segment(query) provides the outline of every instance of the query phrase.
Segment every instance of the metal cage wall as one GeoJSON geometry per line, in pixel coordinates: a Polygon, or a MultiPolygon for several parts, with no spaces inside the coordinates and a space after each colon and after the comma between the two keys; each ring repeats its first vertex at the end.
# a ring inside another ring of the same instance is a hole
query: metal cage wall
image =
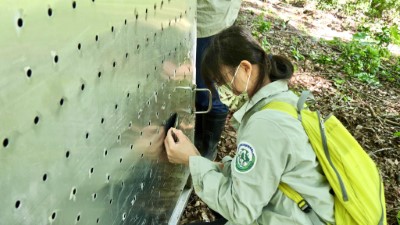
{"type": "Polygon", "coordinates": [[[117,1],[97,0],[48,0],[44,1],[6,0],[0,2],[0,216],[0,224],[61,224],[173,224],[173,213],[184,188],[188,175],[187,167],[167,163],[163,142],[170,117],[177,113],[179,118],[177,125],[193,139],[194,119],[193,84],[196,2],[192,0],[121,0],[117,1]]]}

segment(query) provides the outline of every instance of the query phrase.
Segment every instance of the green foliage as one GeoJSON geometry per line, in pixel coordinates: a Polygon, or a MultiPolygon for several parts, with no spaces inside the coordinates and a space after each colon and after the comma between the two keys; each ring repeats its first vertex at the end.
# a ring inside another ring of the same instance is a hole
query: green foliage
{"type": "Polygon", "coordinates": [[[394,10],[399,13],[400,9],[400,2],[397,0],[363,0],[366,1],[370,1],[370,6],[368,12],[371,16],[378,17],[382,17],[384,11],[390,10],[394,10]]]}
{"type": "Polygon", "coordinates": [[[263,37],[262,41],[261,39],[261,47],[265,50],[263,51],[269,52],[271,49],[271,45],[268,41],[266,37],[263,37]]]}
{"type": "Polygon", "coordinates": [[[365,83],[372,84],[370,85],[378,86],[380,84],[378,79],[375,75],[364,72],[360,72],[360,73],[355,74],[355,78],[356,77],[361,81],[365,83]]]}
{"type": "Polygon", "coordinates": [[[357,31],[360,33],[370,33],[371,31],[369,26],[367,26],[363,23],[359,24],[357,27],[357,31]]]}
{"type": "Polygon", "coordinates": [[[267,32],[271,30],[272,26],[272,23],[268,21],[265,20],[264,15],[262,12],[256,19],[254,23],[255,23],[256,29],[256,31],[262,34],[267,32]]]}
{"type": "Polygon", "coordinates": [[[390,35],[392,42],[393,43],[399,45],[400,45],[400,31],[398,26],[394,25],[389,28],[390,35]]]}
{"type": "Polygon", "coordinates": [[[392,38],[391,37],[390,29],[386,26],[384,26],[383,28],[382,26],[382,31],[375,34],[375,36],[377,40],[379,45],[383,45],[388,46],[391,42],[392,38]]]}
{"type": "Polygon", "coordinates": [[[347,95],[343,95],[342,98],[343,101],[346,102],[351,102],[353,99],[351,97],[347,95]]]}
{"type": "Polygon", "coordinates": [[[267,52],[269,52],[271,48],[271,44],[270,44],[264,34],[271,30],[272,27],[272,23],[270,21],[266,21],[264,17],[264,13],[262,13],[256,17],[253,23],[252,35],[256,38],[260,40],[261,47],[267,52]]]}
{"type": "Polygon", "coordinates": [[[310,55],[310,56],[313,61],[323,65],[330,65],[334,64],[334,61],[331,56],[330,56],[326,54],[316,54],[316,53],[312,51],[310,55]]]}
{"type": "Polygon", "coordinates": [[[330,10],[334,8],[338,5],[338,0],[318,0],[317,5],[318,8],[324,10],[330,10]]]}
{"type": "Polygon", "coordinates": [[[370,27],[365,25],[366,24],[362,24],[357,27],[358,34],[357,32],[353,37],[356,38],[365,40],[368,38],[371,40],[375,40],[377,41],[379,45],[388,45],[391,43],[395,44],[400,45],[400,31],[397,25],[393,25],[389,27],[387,26],[383,26],[380,31],[375,33],[371,32],[371,28],[370,27]]]}
{"type": "Polygon", "coordinates": [[[307,2],[307,0],[283,0],[283,2],[288,3],[294,6],[299,7],[303,7],[307,2]]]}
{"type": "Polygon", "coordinates": [[[335,84],[337,87],[343,84],[344,82],[345,84],[345,80],[343,79],[338,78],[334,78],[333,80],[335,84]]]}
{"type": "Polygon", "coordinates": [[[368,15],[372,17],[382,17],[385,12],[393,11],[399,14],[400,10],[400,0],[347,0],[343,1],[333,0],[317,0],[317,8],[325,10],[338,9],[342,10],[348,14],[352,14],[356,12],[359,13],[363,13],[368,15]]]}
{"type": "Polygon", "coordinates": [[[296,36],[292,36],[291,39],[291,45],[295,46],[299,46],[297,45],[301,44],[301,39],[300,41],[299,37],[296,36]]]}
{"type": "Polygon", "coordinates": [[[292,56],[298,61],[301,61],[305,59],[304,55],[302,55],[300,51],[299,51],[297,47],[292,46],[291,49],[292,56]]]}
{"type": "Polygon", "coordinates": [[[400,131],[396,132],[394,134],[395,137],[400,137],[400,131]]]}
{"type": "Polygon", "coordinates": [[[398,58],[397,59],[397,63],[395,63],[395,67],[394,71],[399,74],[400,74],[400,57],[398,58]]]}
{"type": "MultiPolygon", "coordinates": [[[[394,59],[391,55],[386,46],[393,40],[393,36],[391,32],[391,28],[385,27],[380,31],[376,33],[371,33],[367,27],[359,27],[360,32],[354,34],[353,39],[349,42],[344,42],[337,38],[331,41],[321,41],[322,43],[326,43],[334,47],[340,51],[340,54],[334,58],[332,56],[324,54],[315,54],[313,51],[310,55],[312,60],[318,64],[329,65],[336,65],[341,67],[346,74],[368,84],[375,85],[379,85],[381,80],[396,82],[400,86],[400,58],[394,59]]],[[[343,83],[343,79],[334,79],[335,84],[339,85],[343,83]]],[[[295,52],[292,49],[293,56],[295,52]]]]}
{"type": "Polygon", "coordinates": [[[299,46],[301,46],[301,42],[300,38],[296,36],[293,36],[292,35],[290,44],[291,44],[290,50],[293,57],[294,59],[295,57],[296,61],[301,61],[305,59],[305,57],[301,52],[299,49],[299,46]]]}
{"type": "Polygon", "coordinates": [[[364,33],[360,33],[355,35],[352,41],[345,43],[338,39],[335,39],[329,43],[337,47],[341,50],[341,53],[338,60],[338,64],[343,66],[344,71],[349,75],[358,78],[360,81],[374,85],[378,85],[379,81],[378,76],[382,74],[382,69],[381,67],[383,59],[389,56],[389,53],[387,49],[382,47],[382,45],[370,42],[363,42],[363,40],[369,36],[364,33]]]}
{"type": "Polygon", "coordinates": [[[283,21],[276,21],[275,24],[276,27],[279,27],[283,30],[287,29],[287,26],[290,21],[291,20],[285,20],[287,21],[281,20],[283,21]]]}

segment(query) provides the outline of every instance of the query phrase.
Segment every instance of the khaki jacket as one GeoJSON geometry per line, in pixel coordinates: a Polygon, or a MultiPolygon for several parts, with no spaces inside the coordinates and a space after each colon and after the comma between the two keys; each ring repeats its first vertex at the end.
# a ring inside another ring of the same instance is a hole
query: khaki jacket
{"type": "Polygon", "coordinates": [[[197,34],[198,38],[202,38],[207,37],[214,35],[218,33],[224,29],[232,26],[236,19],[240,10],[241,0],[197,0],[197,34]]]}
{"type": "Polygon", "coordinates": [[[303,196],[322,219],[330,223],[334,223],[333,206],[333,196],[329,193],[330,187],[320,168],[305,132],[300,122],[291,116],[284,113],[272,110],[258,110],[269,101],[282,101],[296,105],[298,97],[288,89],[287,80],[280,80],[269,84],[258,91],[249,102],[245,103],[240,110],[234,114],[234,122],[238,127],[237,139],[238,147],[234,158],[227,157],[223,158],[224,168],[221,170],[216,163],[199,156],[192,156],[189,160],[189,165],[195,191],[198,195],[209,207],[218,212],[228,220],[228,224],[244,225],[253,224],[278,225],[293,224],[306,225],[312,223],[308,215],[300,210],[296,204],[279,190],[278,186],[281,181],[289,185],[303,196]]]}

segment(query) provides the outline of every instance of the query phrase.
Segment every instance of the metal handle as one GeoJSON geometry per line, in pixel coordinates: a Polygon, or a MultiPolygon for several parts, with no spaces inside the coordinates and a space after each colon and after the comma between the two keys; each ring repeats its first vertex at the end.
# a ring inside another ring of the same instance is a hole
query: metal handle
{"type": "Polygon", "coordinates": [[[178,89],[190,90],[194,92],[194,97],[196,93],[196,92],[201,91],[205,91],[209,93],[209,103],[208,107],[206,111],[194,111],[194,114],[205,114],[210,112],[212,108],[212,94],[211,90],[210,90],[206,88],[196,88],[195,84],[194,86],[190,87],[191,86],[179,86],[175,87],[175,90],[178,89]]]}
{"type": "Polygon", "coordinates": [[[198,114],[205,114],[210,112],[212,108],[212,94],[211,90],[210,90],[206,88],[195,88],[195,90],[194,88],[195,92],[201,91],[205,91],[209,93],[209,102],[208,109],[205,111],[196,111],[193,113],[198,114]]]}

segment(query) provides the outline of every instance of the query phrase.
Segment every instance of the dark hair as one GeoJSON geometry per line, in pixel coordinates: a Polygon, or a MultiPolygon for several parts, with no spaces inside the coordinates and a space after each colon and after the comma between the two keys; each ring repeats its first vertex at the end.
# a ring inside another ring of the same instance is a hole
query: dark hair
{"type": "Polygon", "coordinates": [[[226,75],[223,74],[221,70],[221,66],[227,66],[232,68],[232,70],[238,66],[242,60],[246,60],[253,64],[258,64],[260,75],[255,87],[255,93],[261,88],[265,78],[265,76],[268,76],[271,82],[281,79],[289,79],[293,74],[293,65],[286,57],[278,55],[267,55],[266,53],[260,45],[252,36],[248,31],[241,27],[237,26],[233,26],[224,30],[215,36],[214,36],[205,52],[204,52],[201,65],[201,73],[206,85],[212,90],[213,90],[212,86],[214,82],[217,84],[224,84],[228,82],[226,75]]]}

